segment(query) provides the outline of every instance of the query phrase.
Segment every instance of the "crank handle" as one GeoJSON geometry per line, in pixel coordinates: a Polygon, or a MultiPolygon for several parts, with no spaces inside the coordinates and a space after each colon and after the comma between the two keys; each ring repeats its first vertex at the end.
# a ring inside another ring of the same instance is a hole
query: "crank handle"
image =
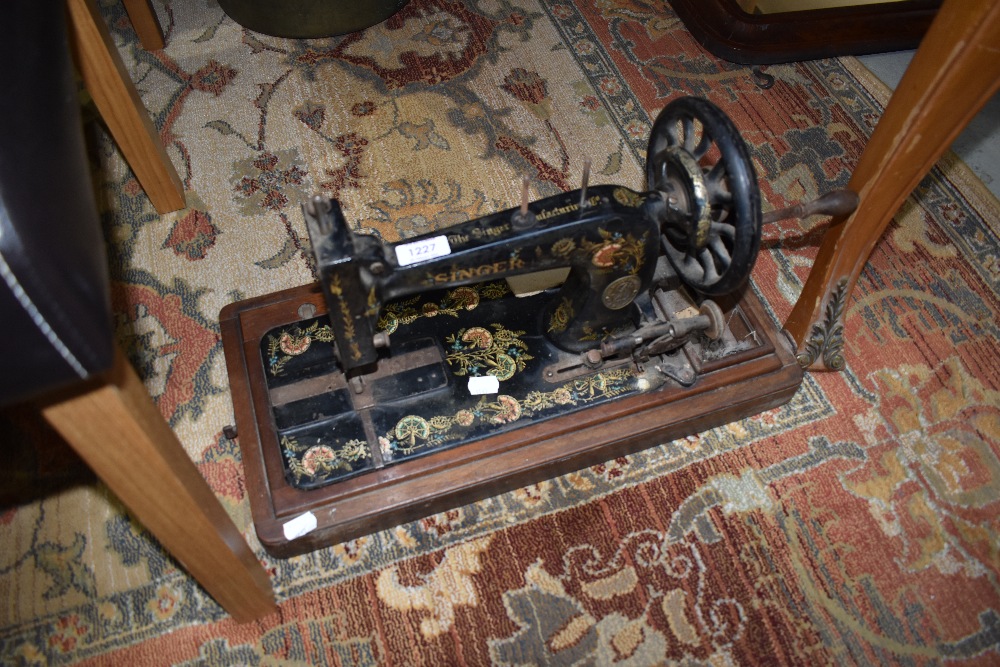
{"type": "Polygon", "coordinates": [[[762,220],[763,224],[770,224],[781,220],[793,218],[805,218],[813,215],[836,216],[847,216],[854,212],[859,203],[859,196],[854,192],[847,189],[837,189],[824,194],[814,200],[793,206],[764,213],[762,220]]]}

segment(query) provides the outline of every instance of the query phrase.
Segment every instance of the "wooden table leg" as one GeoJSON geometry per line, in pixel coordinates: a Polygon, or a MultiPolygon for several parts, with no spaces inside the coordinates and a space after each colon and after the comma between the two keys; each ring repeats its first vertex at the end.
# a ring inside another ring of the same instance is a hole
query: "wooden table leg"
{"type": "Polygon", "coordinates": [[[123,0],[124,7],[144,49],[148,51],[161,50],[165,45],[164,36],[152,5],[151,0],[123,0]]]}
{"type": "Polygon", "coordinates": [[[161,214],[181,209],[186,206],[182,183],[162,144],[152,121],[127,73],[102,17],[98,13],[93,0],[67,0],[71,38],[74,56],[82,78],[110,132],[157,212],[161,214]]]}
{"type": "Polygon", "coordinates": [[[862,155],[847,187],[860,194],[860,205],[852,216],[832,220],[803,290],[785,325],[797,345],[799,363],[812,370],[839,370],[843,368],[843,313],[853,288],[875,244],[906,199],[967,124],[1000,87],[1000,3],[995,0],[946,0],[899,84],[862,155]]]}
{"type": "Polygon", "coordinates": [[[255,620],[274,611],[275,602],[267,574],[153,402],[146,389],[120,350],[111,373],[81,391],[75,391],[41,407],[42,416],[55,428],[138,519],[227,612],[240,622],[255,620]]]}

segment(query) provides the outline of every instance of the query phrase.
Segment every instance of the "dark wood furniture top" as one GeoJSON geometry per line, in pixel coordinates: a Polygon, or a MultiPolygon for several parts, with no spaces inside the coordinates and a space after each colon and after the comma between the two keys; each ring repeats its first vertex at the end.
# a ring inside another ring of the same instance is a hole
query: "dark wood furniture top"
{"type": "Polygon", "coordinates": [[[913,49],[917,47],[941,5],[941,0],[910,0],[846,7],[765,14],[746,13],[734,0],[669,0],[672,8],[697,41],[714,55],[729,61],[744,64],[761,65],[848,55],[857,55],[913,49]]]}

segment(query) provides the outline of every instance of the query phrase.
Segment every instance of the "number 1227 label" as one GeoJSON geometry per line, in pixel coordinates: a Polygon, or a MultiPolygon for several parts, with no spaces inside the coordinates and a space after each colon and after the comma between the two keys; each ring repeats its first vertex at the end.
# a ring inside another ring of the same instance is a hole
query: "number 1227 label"
{"type": "Polygon", "coordinates": [[[442,235],[424,239],[408,243],[401,244],[395,247],[396,256],[399,266],[405,266],[445,256],[451,254],[451,249],[447,236],[442,235]]]}

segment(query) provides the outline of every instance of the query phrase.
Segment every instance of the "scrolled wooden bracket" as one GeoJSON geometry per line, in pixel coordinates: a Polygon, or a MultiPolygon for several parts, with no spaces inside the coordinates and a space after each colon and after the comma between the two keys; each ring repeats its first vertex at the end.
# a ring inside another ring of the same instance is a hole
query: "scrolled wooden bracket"
{"type": "Polygon", "coordinates": [[[797,353],[796,358],[802,369],[841,371],[845,366],[845,359],[843,355],[844,339],[844,328],[842,318],[848,293],[849,279],[845,276],[838,281],[835,289],[827,298],[822,320],[813,326],[807,339],[803,341],[802,347],[797,353]],[[817,366],[817,359],[821,359],[822,364],[817,366]]]}

